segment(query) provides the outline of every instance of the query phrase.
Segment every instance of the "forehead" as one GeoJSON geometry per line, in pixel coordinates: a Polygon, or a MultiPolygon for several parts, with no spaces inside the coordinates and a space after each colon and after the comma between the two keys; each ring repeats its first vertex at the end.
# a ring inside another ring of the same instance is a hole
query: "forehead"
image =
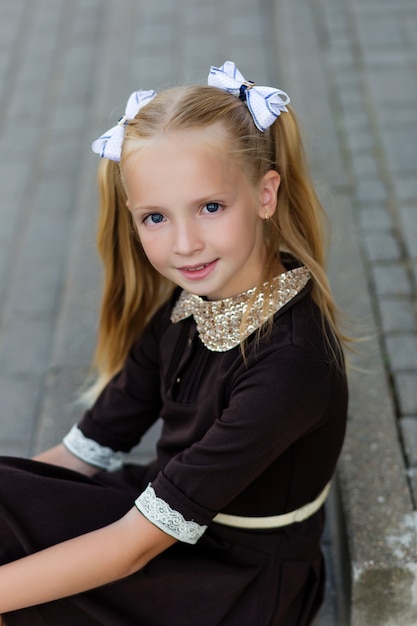
{"type": "Polygon", "coordinates": [[[161,158],[186,150],[192,151],[195,154],[199,152],[204,153],[214,151],[218,157],[225,156],[228,154],[227,146],[228,142],[226,133],[220,125],[215,124],[202,129],[166,130],[158,133],[151,137],[143,139],[139,137],[131,140],[130,148],[127,152],[127,158],[123,159],[122,165],[133,157],[133,159],[140,158],[143,154],[148,160],[158,153],[161,158]]]}
{"type": "Polygon", "coordinates": [[[236,184],[239,178],[243,175],[236,159],[231,158],[222,145],[224,141],[218,133],[210,128],[206,130],[192,130],[171,132],[155,137],[143,147],[139,147],[137,151],[132,151],[123,164],[123,176],[127,192],[132,192],[134,188],[139,188],[143,192],[148,189],[162,186],[183,184],[192,188],[200,186],[236,184]]]}

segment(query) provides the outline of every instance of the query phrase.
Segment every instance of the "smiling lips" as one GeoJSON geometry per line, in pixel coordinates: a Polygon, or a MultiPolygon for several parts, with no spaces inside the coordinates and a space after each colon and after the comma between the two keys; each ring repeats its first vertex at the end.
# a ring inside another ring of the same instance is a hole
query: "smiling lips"
{"type": "Polygon", "coordinates": [[[199,280],[208,276],[214,268],[217,263],[217,259],[209,263],[201,264],[200,265],[186,266],[179,268],[178,269],[184,277],[193,280],[199,280]]]}

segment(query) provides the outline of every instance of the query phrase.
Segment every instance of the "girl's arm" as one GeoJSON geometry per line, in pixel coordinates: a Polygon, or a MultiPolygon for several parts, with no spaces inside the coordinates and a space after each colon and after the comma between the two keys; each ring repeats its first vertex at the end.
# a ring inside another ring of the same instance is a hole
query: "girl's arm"
{"type": "Polygon", "coordinates": [[[150,522],[134,507],[123,518],[103,528],[64,542],[29,556],[0,567],[0,614],[76,594],[126,577],[140,569],[154,557],[175,543],[176,540],[159,529],[150,522]]]}
{"type": "Polygon", "coordinates": [[[62,443],[45,451],[34,457],[34,460],[67,468],[81,473],[87,476],[93,476],[100,469],[83,461],[68,451],[62,443]]]}

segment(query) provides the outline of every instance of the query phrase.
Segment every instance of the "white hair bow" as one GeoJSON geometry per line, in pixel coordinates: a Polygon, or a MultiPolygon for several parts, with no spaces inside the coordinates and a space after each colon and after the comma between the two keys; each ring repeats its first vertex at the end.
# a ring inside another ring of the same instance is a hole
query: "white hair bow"
{"type": "Polygon", "coordinates": [[[290,97],[284,92],[278,89],[264,86],[258,86],[251,81],[246,80],[236,67],[235,63],[227,61],[219,68],[211,66],[208,78],[208,84],[230,92],[246,102],[255,124],[259,130],[264,131],[271,126],[280,114],[288,111],[285,105],[290,103],[290,97]]]}
{"type": "Polygon", "coordinates": [[[108,159],[118,162],[120,161],[122,145],[124,137],[125,126],[127,122],[135,117],[139,111],[155,97],[157,93],[152,90],[145,91],[140,90],[132,93],[128,100],[126,107],[124,116],[120,118],[117,124],[102,135],[92,144],[92,150],[97,154],[108,159]]]}

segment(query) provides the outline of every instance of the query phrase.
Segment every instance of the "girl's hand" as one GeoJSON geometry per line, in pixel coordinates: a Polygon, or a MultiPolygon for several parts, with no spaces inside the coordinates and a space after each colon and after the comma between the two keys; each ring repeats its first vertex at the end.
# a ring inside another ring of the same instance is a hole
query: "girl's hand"
{"type": "Polygon", "coordinates": [[[92,476],[99,471],[99,468],[86,463],[78,458],[68,451],[62,443],[50,449],[35,456],[34,460],[55,465],[73,470],[88,476],[92,476]]]}
{"type": "Polygon", "coordinates": [[[159,529],[146,519],[134,506],[125,516],[116,522],[100,529],[61,543],[54,546],[0,567],[0,614],[76,594],[120,579],[130,575],[142,568],[147,562],[175,543],[176,540],[159,529]]]}

